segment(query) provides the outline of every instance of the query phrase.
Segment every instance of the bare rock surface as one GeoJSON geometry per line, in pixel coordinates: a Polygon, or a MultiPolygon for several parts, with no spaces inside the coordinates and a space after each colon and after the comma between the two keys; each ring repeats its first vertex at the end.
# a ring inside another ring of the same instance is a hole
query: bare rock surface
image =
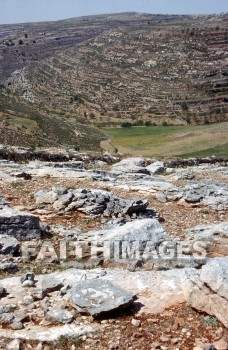
{"type": "Polygon", "coordinates": [[[209,255],[213,257],[228,256],[228,222],[224,222],[217,224],[210,224],[198,225],[190,229],[185,230],[185,234],[188,240],[194,242],[201,241],[205,242],[205,247],[209,255]]]}
{"type": "Polygon", "coordinates": [[[0,336],[6,338],[17,339],[32,340],[44,342],[46,341],[51,342],[57,341],[61,336],[66,336],[70,338],[78,337],[89,333],[93,333],[95,331],[89,326],[64,325],[60,326],[47,328],[36,326],[31,327],[28,331],[28,329],[16,331],[6,330],[0,330],[0,336]]]}

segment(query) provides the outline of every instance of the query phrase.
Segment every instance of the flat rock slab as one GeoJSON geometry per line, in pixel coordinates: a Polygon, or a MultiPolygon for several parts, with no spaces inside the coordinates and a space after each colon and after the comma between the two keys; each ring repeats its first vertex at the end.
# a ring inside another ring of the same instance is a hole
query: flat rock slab
{"type": "Polygon", "coordinates": [[[81,336],[90,333],[90,334],[94,332],[94,329],[89,326],[62,325],[64,326],[44,328],[39,326],[30,327],[30,330],[26,329],[17,331],[13,331],[6,329],[0,329],[0,337],[14,339],[30,340],[34,341],[45,342],[53,342],[58,340],[62,336],[72,337],[72,338],[81,336]]]}
{"type": "Polygon", "coordinates": [[[113,284],[109,281],[100,279],[93,280],[89,280],[79,283],[72,288],[71,293],[71,299],[72,303],[78,311],[95,316],[111,311],[115,310],[129,307],[133,302],[135,298],[134,294],[127,292],[121,288],[113,284]]]}

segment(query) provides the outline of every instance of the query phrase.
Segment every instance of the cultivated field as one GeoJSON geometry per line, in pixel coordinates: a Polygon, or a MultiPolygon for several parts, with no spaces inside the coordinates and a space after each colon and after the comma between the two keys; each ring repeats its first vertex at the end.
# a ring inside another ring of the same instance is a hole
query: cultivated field
{"type": "Polygon", "coordinates": [[[119,128],[112,128],[103,130],[110,138],[110,143],[119,150],[117,152],[133,155],[139,155],[151,157],[179,156],[182,157],[202,157],[214,155],[221,156],[228,156],[228,122],[222,122],[224,123],[196,126],[170,126],[119,128]]]}

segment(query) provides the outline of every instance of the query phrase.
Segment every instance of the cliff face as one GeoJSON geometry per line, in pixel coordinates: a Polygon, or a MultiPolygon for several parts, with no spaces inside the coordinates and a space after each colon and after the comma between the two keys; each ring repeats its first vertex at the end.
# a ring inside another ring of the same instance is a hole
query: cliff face
{"type": "MultiPolygon", "coordinates": [[[[0,26],[1,39],[0,54],[1,100],[0,121],[10,134],[14,132],[18,135],[33,135],[35,131],[42,144],[50,134],[51,143],[75,143],[75,134],[84,135],[78,142],[85,141],[90,130],[86,130],[85,125],[119,125],[124,121],[133,121],[140,120],[160,124],[165,121],[173,124],[200,123],[221,121],[227,119],[227,73],[226,60],[227,34],[225,24],[227,15],[213,16],[174,16],[128,14],[87,17],[58,22],[9,26],[0,26]]],[[[91,133],[98,136],[96,145],[102,137],[97,130],[91,133]]],[[[9,136],[6,141],[11,141],[9,136]]]]}

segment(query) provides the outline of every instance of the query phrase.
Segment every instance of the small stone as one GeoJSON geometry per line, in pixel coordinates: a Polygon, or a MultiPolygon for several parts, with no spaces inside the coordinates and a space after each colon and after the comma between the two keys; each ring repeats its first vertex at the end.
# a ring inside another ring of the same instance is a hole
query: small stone
{"type": "Polygon", "coordinates": [[[31,305],[34,301],[33,297],[30,295],[28,295],[24,297],[23,301],[25,305],[31,305]]]}
{"type": "Polygon", "coordinates": [[[183,333],[187,333],[189,331],[185,328],[184,328],[180,331],[183,333]]]}
{"type": "Polygon", "coordinates": [[[162,342],[167,342],[171,339],[169,337],[165,336],[161,336],[160,339],[162,342]]]}
{"type": "Polygon", "coordinates": [[[36,348],[36,350],[43,350],[43,346],[42,343],[39,343],[36,348]]]}
{"type": "Polygon", "coordinates": [[[136,327],[139,327],[141,323],[141,321],[136,319],[132,319],[131,322],[132,325],[136,327]]]}
{"type": "Polygon", "coordinates": [[[35,282],[30,280],[25,280],[22,284],[23,287],[33,287],[35,284],[35,282]]]}
{"type": "Polygon", "coordinates": [[[54,307],[48,311],[45,318],[47,320],[45,321],[54,322],[58,322],[64,324],[66,324],[72,322],[74,317],[69,311],[62,309],[58,307],[54,307]]]}
{"type": "Polygon", "coordinates": [[[185,324],[185,320],[183,318],[177,317],[175,318],[175,322],[178,326],[183,327],[185,324]]]}
{"type": "Polygon", "coordinates": [[[20,330],[24,328],[23,324],[21,324],[23,323],[19,321],[15,321],[9,326],[14,330],[20,330]]]}
{"type": "Polygon", "coordinates": [[[5,312],[7,313],[2,313],[0,316],[0,324],[5,325],[9,324],[13,321],[14,317],[15,316],[11,313],[9,313],[5,312]]]}
{"type": "Polygon", "coordinates": [[[110,341],[108,344],[108,349],[119,349],[119,345],[117,343],[110,341]]]}

